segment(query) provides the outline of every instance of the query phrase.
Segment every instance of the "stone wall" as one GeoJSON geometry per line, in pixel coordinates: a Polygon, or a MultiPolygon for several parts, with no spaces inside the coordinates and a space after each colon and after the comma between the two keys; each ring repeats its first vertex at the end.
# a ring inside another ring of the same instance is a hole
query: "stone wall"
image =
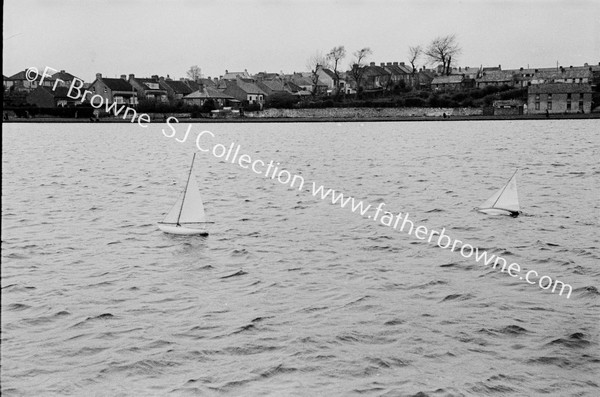
{"type": "Polygon", "coordinates": [[[333,108],[311,109],[274,109],[270,108],[259,112],[244,112],[245,117],[260,118],[321,118],[325,119],[336,118],[346,119],[379,118],[414,117],[426,116],[427,117],[443,117],[444,112],[448,116],[470,116],[483,114],[483,108],[414,108],[333,108]]]}

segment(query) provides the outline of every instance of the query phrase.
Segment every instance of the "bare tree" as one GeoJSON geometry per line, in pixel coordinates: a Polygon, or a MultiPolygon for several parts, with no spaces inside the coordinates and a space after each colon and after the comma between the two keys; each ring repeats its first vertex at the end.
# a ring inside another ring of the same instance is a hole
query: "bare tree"
{"type": "Polygon", "coordinates": [[[187,75],[190,79],[191,80],[196,81],[200,78],[202,77],[201,70],[201,68],[197,65],[193,65],[195,66],[191,66],[189,70],[187,71],[187,75]]]}
{"type": "Polygon", "coordinates": [[[416,63],[418,59],[419,59],[423,52],[421,45],[416,45],[418,46],[409,46],[409,62],[411,65],[412,69],[411,73],[411,77],[412,85],[415,86],[416,84],[415,74],[416,72],[416,63]]]}
{"type": "Polygon", "coordinates": [[[318,50],[307,60],[306,66],[311,74],[311,80],[313,87],[312,91],[312,95],[315,96],[317,92],[317,87],[319,80],[318,72],[320,68],[328,66],[328,62],[326,57],[321,54],[318,50]]]}
{"type": "Polygon", "coordinates": [[[358,97],[366,64],[365,65],[364,60],[369,56],[373,54],[369,46],[353,52],[353,59],[350,64],[350,74],[355,81],[357,86],[357,91],[356,96],[358,97]]]}
{"type": "Polygon", "coordinates": [[[441,62],[443,69],[442,74],[450,75],[451,69],[450,67],[452,58],[454,58],[461,53],[461,49],[457,42],[456,34],[449,35],[435,38],[428,46],[424,53],[432,63],[441,62]]]}
{"type": "Polygon", "coordinates": [[[346,56],[346,51],[344,46],[336,46],[327,54],[327,58],[330,63],[331,67],[333,68],[333,72],[335,76],[334,80],[335,90],[335,96],[339,95],[340,87],[340,72],[338,69],[339,64],[340,64],[342,59],[346,56]]]}

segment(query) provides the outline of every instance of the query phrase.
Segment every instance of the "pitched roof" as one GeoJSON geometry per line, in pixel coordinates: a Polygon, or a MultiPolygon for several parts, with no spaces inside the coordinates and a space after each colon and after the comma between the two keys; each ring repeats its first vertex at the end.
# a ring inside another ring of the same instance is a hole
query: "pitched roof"
{"type": "Polygon", "coordinates": [[[549,84],[535,84],[528,87],[528,94],[543,94],[550,93],[554,94],[565,93],[587,93],[592,92],[591,86],[587,84],[581,84],[559,83],[553,83],[549,84]]]}
{"type": "Polygon", "coordinates": [[[202,90],[197,90],[190,94],[185,96],[184,99],[205,99],[209,98],[218,99],[235,99],[235,98],[220,91],[214,88],[209,86],[205,86],[202,90]]]}
{"type": "Polygon", "coordinates": [[[54,79],[59,79],[63,81],[73,81],[74,79],[81,80],[82,80],[71,74],[62,70],[52,75],[53,80],[54,79]]]}
{"type": "Polygon", "coordinates": [[[9,77],[7,80],[26,80],[26,71],[21,71],[9,77]]]}
{"type": "Polygon", "coordinates": [[[335,73],[331,70],[327,68],[320,68],[320,70],[321,70],[332,79],[336,79],[336,77],[335,73]]]}
{"type": "Polygon", "coordinates": [[[277,79],[278,80],[265,80],[257,82],[256,85],[261,89],[266,92],[281,92],[286,91],[285,87],[282,81],[277,79]]]}
{"type": "Polygon", "coordinates": [[[489,71],[484,71],[482,75],[476,81],[486,82],[491,81],[513,81],[513,76],[512,72],[503,71],[499,70],[491,70],[489,71]]]}
{"type": "Polygon", "coordinates": [[[592,78],[593,72],[587,68],[574,68],[572,69],[564,69],[560,70],[544,71],[536,73],[534,77],[539,77],[547,79],[552,79],[587,78],[592,78]]]}
{"type": "Polygon", "coordinates": [[[201,83],[205,85],[205,86],[209,86],[216,87],[217,84],[211,79],[209,78],[200,78],[199,81],[201,83]]]}
{"type": "Polygon", "coordinates": [[[255,84],[251,82],[242,80],[238,78],[233,84],[235,84],[242,90],[248,94],[255,94],[266,95],[266,93],[262,90],[255,84]]]}
{"type": "Polygon", "coordinates": [[[101,80],[107,87],[113,91],[132,91],[134,90],[132,86],[128,82],[123,79],[117,78],[106,78],[102,77],[101,80]]]}
{"type": "Polygon", "coordinates": [[[180,94],[186,95],[192,93],[193,91],[186,83],[182,81],[172,80],[164,80],[162,83],[167,86],[175,92],[175,93],[180,94]]]}
{"type": "Polygon", "coordinates": [[[234,80],[238,77],[243,78],[249,78],[251,77],[247,71],[246,70],[242,72],[232,72],[226,71],[225,76],[224,74],[223,79],[228,80],[234,80]]]}
{"type": "Polygon", "coordinates": [[[383,68],[383,67],[375,65],[370,65],[365,67],[365,71],[366,73],[370,73],[374,72],[375,74],[384,75],[388,75],[392,74],[383,68]]]}
{"type": "Polygon", "coordinates": [[[295,84],[299,86],[302,86],[313,85],[313,83],[311,79],[310,78],[298,75],[296,75],[292,77],[291,81],[295,84]]]}

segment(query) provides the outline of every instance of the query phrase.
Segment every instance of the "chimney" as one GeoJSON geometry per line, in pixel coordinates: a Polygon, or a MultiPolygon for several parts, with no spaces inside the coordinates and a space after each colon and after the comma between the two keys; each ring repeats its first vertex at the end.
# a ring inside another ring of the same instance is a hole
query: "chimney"
{"type": "Polygon", "coordinates": [[[573,69],[573,67],[574,66],[570,65],[569,69],[573,69]]]}
{"type": "Polygon", "coordinates": [[[155,80],[158,80],[159,78],[159,76],[157,75],[152,75],[151,78],[155,80]]]}
{"type": "Polygon", "coordinates": [[[131,80],[135,78],[135,75],[133,74],[129,74],[129,80],[131,80]]]}
{"type": "Polygon", "coordinates": [[[370,66],[375,66],[375,62],[370,62],[370,66]]]}
{"type": "Polygon", "coordinates": [[[501,64],[499,64],[498,67],[499,70],[501,70],[501,64]]]}
{"type": "Polygon", "coordinates": [[[62,70],[59,72],[64,73],[65,73],[65,70],[62,70]]]}
{"type": "Polygon", "coordinates": [[[100,73],[96,73],[96,79],[101,79],[102,78],[102,74],[100,73]]]}
{"type": "Polygon", "coordinates": [[[387,62],[387,66],[391,66],[392,64],[392,62],[387,62]]]}
{"type": "Polygon", "coordinates": [[[127,75],[123,74],[120,76],[122,78],[120,79],[127,80],[127,75]]]}
{"type": "Polygon", "coordinates": [[[402,66],[405,66],[405,62],[400,62],[401,67],[402,66]]]}
{"type": "Polygon", "coordinates": [[[523,71],[523,67],[519,67],[521,68],[518,70],[523,71]]]}
{"type": "Polygon", "coordinates": [[[588,65],[588,63],[584,63],[584,66],[587,67],[588,65]]]}
{"type": "Polygon", "coordinates": [[[381,67],[384,67],[385,65],[384,61],[383,63],[382,61],[380,64],[381,67]]]}
{"type": "Polygon", "coordinates": [[[164,77],[161,76],[158,80],[161,82],[164,82],[165,81],[164,77]]]}
{"type": "Polygon", "coordinates": [[[398,65],[398,62],[393,62],[393,65],[396,66],[398,65]]]}
{"type": "Polygon", "coordinates": [[[227,69],[225,71],[226,74],[229,73],[227,69]]]}

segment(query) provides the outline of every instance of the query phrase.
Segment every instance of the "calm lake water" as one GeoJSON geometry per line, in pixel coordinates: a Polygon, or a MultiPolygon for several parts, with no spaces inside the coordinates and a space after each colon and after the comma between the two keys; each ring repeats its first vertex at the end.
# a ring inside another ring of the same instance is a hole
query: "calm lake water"
{"type": "MultiPolygon", "coordinates": [[[[161,134],[162,125],[98,124],[7,124],[2,127],[2,396],[99,396],[230,395],[317,396],[507,396],[511,395],[600,396],[600,285],[599,198],[600,121],[594,120],[543,120],[535,121],[255,124],[195,124],[192,133],[209,130],[216,134],[213,143],[238,143],[251,158],[277,162],[292,173],[376,205],[385,201],[387,211],[409,213],[412,220],[492,253],[574,286],[570,299],[536,287],[361,216],[206,153],[197,156],[195,169],[209,219],[215,222],[208,237],[174,237],[161,233],[155,225],[173,205],[186,179],[195,143],[180,143],[161,134]],[[505,183],[517,166],[522,217],[489,217],[472,210],[505,183]]],[[[188,124],[177,125],[181,137],[188,124]]]]}

